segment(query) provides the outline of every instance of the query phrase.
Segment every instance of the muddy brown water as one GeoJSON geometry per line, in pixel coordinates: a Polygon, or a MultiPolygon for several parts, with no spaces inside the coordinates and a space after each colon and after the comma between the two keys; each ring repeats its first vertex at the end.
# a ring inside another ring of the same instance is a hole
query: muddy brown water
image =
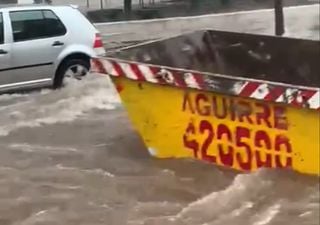
{"type": "Polygon", "coordinates": [[[106,78],[92,75],[85,82],[73,83],[63,90],[55,91],[45,90],[22,94],[0,95],[0,225],[222,225],[281,225],[290,223],[292,225],[319,225],[319,185],[317,177],[311,177],[285,171],[275,171],[261,170],[252,174],[242,174],[203,163],[190,160],[158,160],[149,156],[143,144],[132,127],[112,87],[106,78]]]}
{"type": "MultiPolygon", "coordinates": [[[[59,91],[43,90],[26,93],[0,95],[0,225],[285,225],[319,225],[320,210],[319,178],[285,171],[260,170],[251,174],[242,174],[203,163],[190,160],[158,160],[149,156],[142,142],[130,123],[112,86],[106,77],[91,75],[83,82],[76,82],[59,91]]],[[[291,20],[287,22],[299,29],[290,29],[291,35],[310,37],[318,39],[319,35],[318,21],[312,19],[312,30],[305,26],[306,20],[291,20]],[[310,30],[303,31],[300,27],[306,27],[310,30]]],[[[150,37],[142,32],[139,37],[134,38],[150,37]]],[[[121,39],[113,47],[122,46],[121,39]]],[[[122,35],[127,39],[134,39],[129,35],[122,35]]]]}

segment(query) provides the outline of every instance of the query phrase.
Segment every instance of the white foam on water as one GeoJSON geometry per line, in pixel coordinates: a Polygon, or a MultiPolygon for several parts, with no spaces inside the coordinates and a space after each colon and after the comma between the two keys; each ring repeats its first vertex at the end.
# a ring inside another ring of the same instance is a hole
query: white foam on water
{"type": "Polygon", "coordinates": [[[15,143],[9,145],[9,148],[16,149],[23,152],[36,152],[40,153],[44,151],[45,149],[46,153],[51,152],[49,153],[54,153],[58,154],[62,152],[70,152],[72,153],[80,151],[76,148],[74,148],[63,146],[57,146],[39,145],[31,145],[27,143],[15,143]]]}
{"type": "MultiPolygon", "coordinates": [[[[168,213],[161,213],[164,211],[159,205],[155,205],[152,208],[152,204],[145,205],[146,209],[142,210],[143,208],[140,206],[136,209],[143,217],[130,222],[137,222],[131,224],[141,224],[145,225],[154,224],[181,225],[206,225],[239,224],[262,225],[271,225],[273,220],[281,210],[283,201],[279,200],[264,205],[260,205],[259,201],[261,198],[268,197],[268,192],[274,185],[274,181],[270,176],[269,171],[263,169],[254,173],[237,175],[234,180],[229,186],[222,190],[210,193],[202,198],[191,203],[184,207],[176,214],[171,214],[174,210],[168,213]],[[149,211],[153,213],[146,213],[149,211]]],[[[177,206],[175,210],[180,209],[177,206]]]]}
{"type": "MultiPolygon", "coordinates": [[[[67,86],[59,90],[43,90],[37,93],[31,93],[28,97],[26,101],[10,105],[1,106],[0,129],[0,136],[5,136],[20,128],[27,127],[35,127],[47,124],[53,124],[61,122],[69,122],[74,120],[85,113],[93,109],[110,110],[114,109],[120,102],[119,98],[112,84],[107,76],[99,76],[91,75],[82,80],[70,82],[67,86]]],[[[6,99],[10,98],[10,94],[1,98],[6,99]]],[[[16,98],[20,95],[12,95],[12,98],[16,98]]]]}
{"type": "Polygon", "coordinates": [[[261,213],[253,224],[254,225],[268,225],[279,212],[281,207],[281,205],[280,203],[276,203],[268,208],[262,213],[261,213]]]}
{"type": "Polygon", "coordinates": [[[312,215],[312,211],[309,211],[302,213],[298,216],[301,217],[305,217],[311,215],[312,215]]]}
{"type": "Polygon", "coordinates": [[[236,217],[245,211],[251,209],[255,203],[252,203],[272,186],[273,182],[267,179],[263,179],[264,171],[262,170],[251,174],[241,174],[236,176],[232,184],[225,189],[220,191],[214,192],[190,204],[178,213],[176,217],[178,219],[184,221],[188,224],[210,224],[214,225],[219,224],[226,220],[227,217],[236,217]]]}
{"type": "Polygon", "coordinates": [[[47,94],[53,90],[47,89],[42,89],[37,91],[24,92],[20,93],[4,94],[0,94],[0,111],[5,109],[9,106],[15,106],[23,104],[25,104],[35,97],[40,95],[44,95],[47,94]]]}
{"type": "Polygon", "coordinates": [[[182,206],[181,204],[173,202],[168,202],[164,201],[166,202],[138,202],[134,208],[133,211],[133,216],[139,217],[137,216],[142,215],[146,218],[145,219],[155,218],[159,218],[168,217],[173,214],[181,210],[182,206]]]}
{"type": "Polygon", "coordinates": [[[0,95],[0,104],[2,101],[6,101],[11,100],[17,98],[23,97],[26,95],[22,94],[4,94],[0,95]]]}
{"type": "Polygon", "coordinates": [[[41,210],[39,211],[31,214],[31,215],[22,221],[20,222],[15,223],[14,225],[26,225],[45,224],[54,224],[58,223],[60,216],[61,218],[61,213],[58,208],[49,208],[51,209],[41,210]]]}
{"type": "Polygon", "coordinates": [[[116,176],[115,175],[107,171],[100,169],[81,169],[73,167],[69,167],[58,164],[55,168],[59,170],[75,172],[81,172],[87,174],[97,175],[99,176],[108,177],[112,178],[116,176]]]}

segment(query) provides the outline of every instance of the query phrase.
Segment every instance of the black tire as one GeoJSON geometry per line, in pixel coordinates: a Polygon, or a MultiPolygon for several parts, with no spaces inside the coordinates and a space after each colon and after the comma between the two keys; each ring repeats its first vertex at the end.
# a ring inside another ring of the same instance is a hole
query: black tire
{"type": "MultiPolygon", "coordinates": [[[[54,79],[53,86],[54,89],[61,88],[63,85],[64,77],[67,71],[71,68],[77,65],[84,66],[82,67],[86,68],[88,72],[90,69],[90,64],[89,60],[81,59],[71,59],[67,60],[60,65],[57,71],[54,79]]],[[[83,74],[84,77],[87,74],[83,74]]]]}

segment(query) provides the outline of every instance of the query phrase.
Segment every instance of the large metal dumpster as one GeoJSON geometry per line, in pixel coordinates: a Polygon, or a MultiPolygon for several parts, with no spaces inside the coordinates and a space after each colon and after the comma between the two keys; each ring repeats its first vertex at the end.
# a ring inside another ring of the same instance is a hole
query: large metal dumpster
{"type": "Polygon", "coordinates": [[[209,30],[205,30],[139,45],[121,50],[106,57],[92,59],[92,71],[110,76],[116,87],[133,124],[143,139],[147,148],[152,155],[159,158],[193,158],[243,171],[253,171],[261,167],[272,168],[284,168],[308,174],[319,175],[320,143],[320,42],[308,40],[209,30]]]}

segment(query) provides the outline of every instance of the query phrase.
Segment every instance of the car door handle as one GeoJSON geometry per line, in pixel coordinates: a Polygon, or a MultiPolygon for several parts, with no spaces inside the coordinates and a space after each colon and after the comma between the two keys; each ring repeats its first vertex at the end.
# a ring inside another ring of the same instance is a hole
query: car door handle
{"type": "Polygon", "coordinates": [[[64,43],[59,41],[55,41],[52,45],[53,46],[63,46],[64,44],[64,43]]]}
{"type": "Polygon", "coordinates": [[[2,49],[0,49],[0,55],[8,54],[8,52],[2,49]]]}

